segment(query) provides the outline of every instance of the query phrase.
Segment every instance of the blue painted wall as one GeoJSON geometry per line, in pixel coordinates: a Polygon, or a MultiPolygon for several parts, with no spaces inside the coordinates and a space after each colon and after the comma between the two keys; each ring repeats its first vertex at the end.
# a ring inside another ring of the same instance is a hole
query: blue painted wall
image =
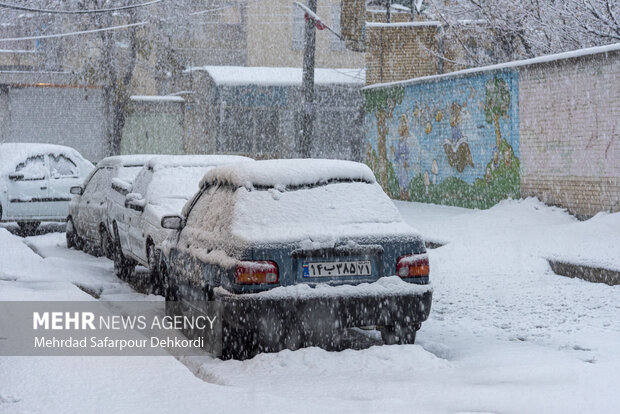
{"type": "Polygon", "coordinates": [[[518,73],[513,71],[497,71],[466,76],[448,77],[437,80],[387,88],[372,88],[366,90],[365,134],[366,138],[366,161],[375,172],[380,182],[392,197],[401,199],[471,207],[486,208],[505,198],[519,196],[519,134],[518,73]]]}

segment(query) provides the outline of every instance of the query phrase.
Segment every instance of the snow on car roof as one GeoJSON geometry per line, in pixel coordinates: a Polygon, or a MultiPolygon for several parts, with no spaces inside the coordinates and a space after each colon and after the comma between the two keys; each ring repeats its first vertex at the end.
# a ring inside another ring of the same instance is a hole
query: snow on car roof
{"type": "Polygon", "coordinates": [[[150,159],[147,164],[149,169],[156,170],[163,168],[177,167],[206,166],[217,166],[225,164],[236,163],[246,161],[253,161],[253,159],[247,157],[234,155],[160,155],[150,159]]]}
{"type": "Polygon", "coordinates": [[[64,154],[68,156],[78,157],[84,160],[84,159],[78,151],[70,147],[60,145],[43,143],[0,143],[0,173],[4,173],[12,169],[16,163],[23,161],[26,158],[40,154],[50,153],[59,154],[64,154]]]}
{"type": "Polygon", "coordinates": [[[237,187],[243,186],[249,189],[255,187],[273,187],[300,186],[309,185],[336,180],[349,180],[364,181],[370,183],[376,183],[374,175],[368,166],[357,162],[341,160],[323,159],[280,159],[276,160],[266,160],[240,164],[221,166],[209,171],[202,180],[201,185],[212,182],[224,182],[237,187]]]}
{"type": "Polygon", "coordinates": [[[141,166],[146,164],[152,158],[156,156],[152,154],[139,154],[137,155],[123,155],[113,156],[107,157],[101,160],[97,165],[100,166],[113,166],[117,165],[126,166],[141,166]]]}

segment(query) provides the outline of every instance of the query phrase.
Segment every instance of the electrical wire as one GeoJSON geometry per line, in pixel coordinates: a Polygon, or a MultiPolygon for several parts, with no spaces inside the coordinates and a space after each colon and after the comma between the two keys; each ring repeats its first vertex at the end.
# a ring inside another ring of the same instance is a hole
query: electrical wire
{"type": "Polygon", "coordinates": [[[132,27],[145,25],[150,23],[148,21],[145,21],[136,23],[123,25],[83,31],[79,31],[66,33],[47,35],[31,36],[27,37],[11,38],[1,38],[0,42],[16,41],[29,40],[35,40],[42,39],[55,38],[85,34],[93,33],[111,30],[117,30],[132,27]]]}
{"type": "Polygon", "coordinates": [[[101,9],[81,10],[64,10],[42,9],[35,8],[17,5],[8,3],[0,2],[0,7],[4,7],[10,9],[24,11],[45,13],[52,14],[86,14],[105,13],[124,10],[137,8],[151,5],[162,1],[164,0],[153,0],[148,2],[132,5],[121,6],[112,8],[101,9]]]}

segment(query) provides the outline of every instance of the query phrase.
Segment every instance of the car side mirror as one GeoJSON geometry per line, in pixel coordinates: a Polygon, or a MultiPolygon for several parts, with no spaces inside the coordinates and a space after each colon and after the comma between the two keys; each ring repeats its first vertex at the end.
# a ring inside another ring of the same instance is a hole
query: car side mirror
{"type": "Polygon", "coordinates": [[[125,207],[140,212],[144,211],[145,206],[146,202],[142,197],[142,195],[137,193],[129,193],[126,197],[124,202],[125,207]]]}
{"type": "Polygon", "coordinates": [[[24,174],[22,173],[18,173],[14,172],[9,174],[8,177],[11,181],[19,181],[24,179],[24,174]]]}
{"type": "Polygon", "coordinates": [[[70,189],[70,193],[74,195],[82,195],[83,193],[83,188],[80,186],[72,186],[70,189]]]}
{"type": "Polygon", "coordinates": [[[162,217],[161,222],[161,227],[165,229],[178,230],[182,230],[185,225],[185,221],[183,217],[176,215],[170,215],[162,217]]]}

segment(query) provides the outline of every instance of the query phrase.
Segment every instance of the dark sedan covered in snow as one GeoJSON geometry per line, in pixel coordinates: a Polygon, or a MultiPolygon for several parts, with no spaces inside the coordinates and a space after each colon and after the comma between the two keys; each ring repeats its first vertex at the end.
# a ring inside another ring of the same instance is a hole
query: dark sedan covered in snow
{"type": "Polygon", "coordinates": [[[417,331],[430,312],[432,293],[429,283],[429,264],[424,243],[418,234],[404,222],[393,203],[383,191],[366,165],[349,161],[305,160],[274,160],[235,164],[214,168],[202,179],[200,191],[185,206],[181,216],[167,216],[162,219],[162,227],[176,230],[164,243],[161,270],[167,300],[171,305],[186,302],[219,303],[222,314],[222,352],[225,357],[248,357],[259,351],[271,351],[336,340],[345,328],[373,326],[379,327],[385,343],[413,343],[417,331]]]}

